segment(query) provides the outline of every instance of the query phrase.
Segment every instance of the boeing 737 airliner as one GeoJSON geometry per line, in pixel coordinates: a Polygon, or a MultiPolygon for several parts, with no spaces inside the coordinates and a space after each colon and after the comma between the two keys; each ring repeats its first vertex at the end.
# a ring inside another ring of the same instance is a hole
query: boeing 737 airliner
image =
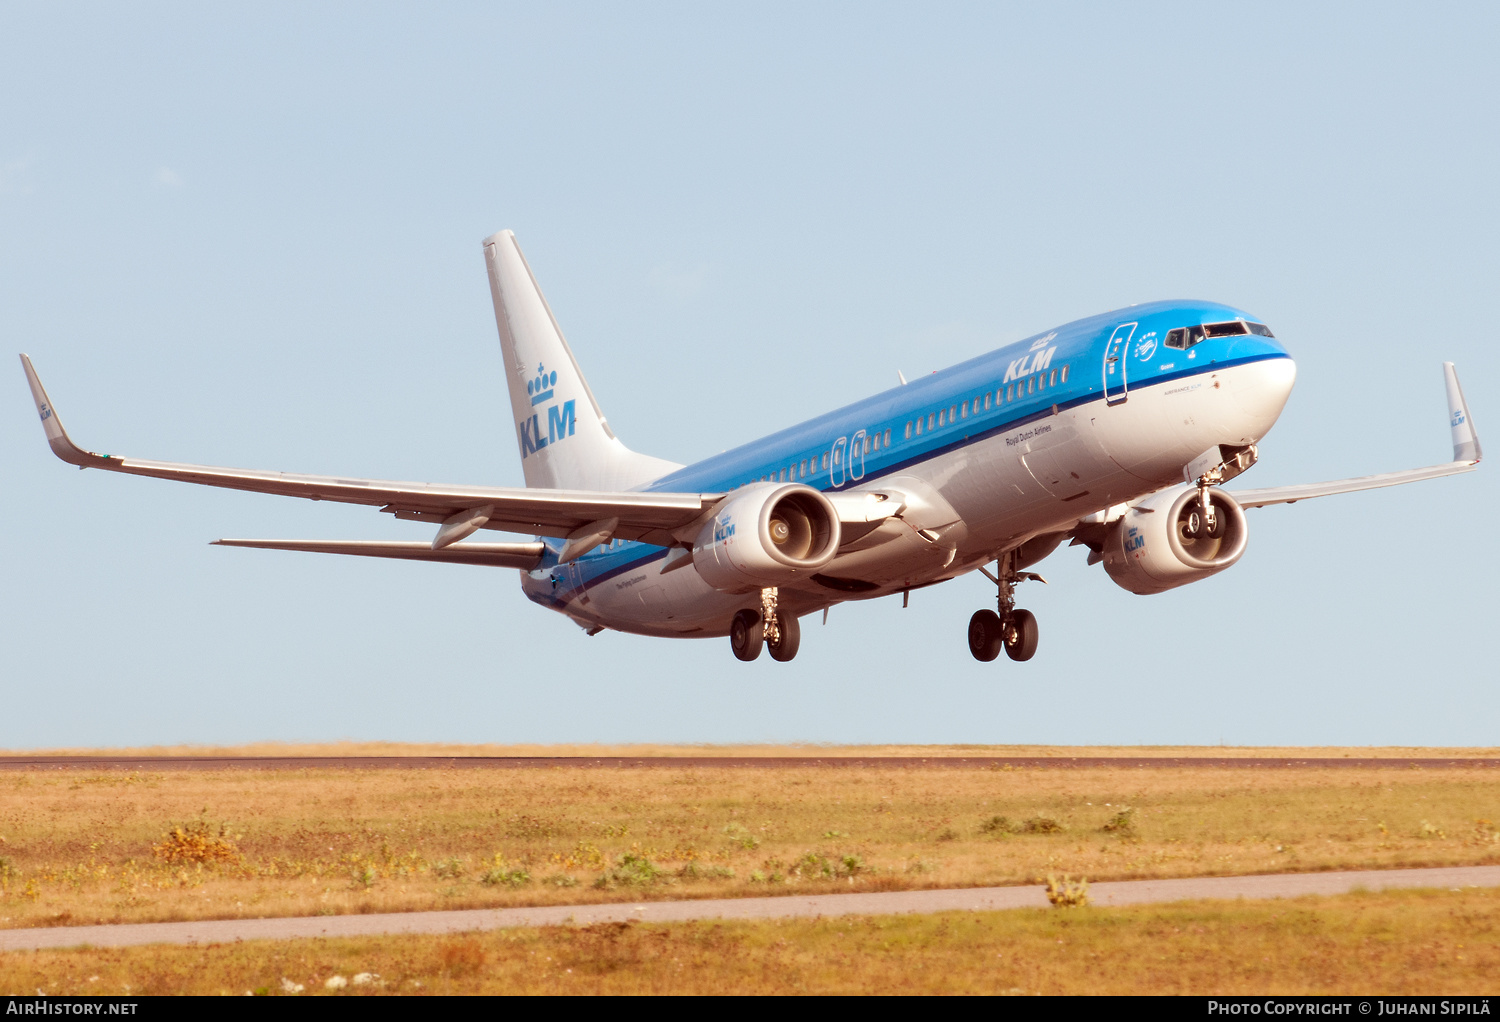
{"type": "Polygon", "coordinates": [[[71,443],[27,356],[20,356],[51,449],[69,464],[235,489],[369,505],[403,519],[437,526],[431,542],[224,539],[222,545],[488,565],[519,570],[525,596],[572,618],[591,635],[607,628],[669,638],[728,636],[736,658],[791,660],[799,649],[799,618],[840,602],[896,595],[979,570],[997,587],[996,608],[976,611],[968,626],[969,649],[978,660],[1030,660],[1038,646],[1037,620],[1015,604],[1015,586],[1041,577],[1028,569],[1070,539],[1117,584],[1136,594],[1157,593],[1209,577],[1237,563],[1247,546],[1245,509],[1438,477],[1474,470],[1482,452],[1452,364],[1443,364],[1454,460],[1427,468],[1318,484],[1227,492],[1220,485],[1256,463],[1258,443],[1276,421],[1294,385],[1295,363],[1268,326],[1247,312],[1203,301],[1169,301],[1138,305],[1066,324],[687,467],[634,452],[612,433],[511,232],[504,230],[483,242],[526,489],[456,486],[286,474],[146,461],[87,452],[71,443]],[[466,542],[480,529],[538,536],[531,542],[466,542]]]}

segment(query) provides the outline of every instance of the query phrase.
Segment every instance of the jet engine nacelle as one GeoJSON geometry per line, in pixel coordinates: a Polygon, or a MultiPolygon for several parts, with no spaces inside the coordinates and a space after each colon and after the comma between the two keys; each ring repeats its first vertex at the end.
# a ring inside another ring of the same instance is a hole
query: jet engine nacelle
{"type": "Polygon", "coordinates": [[[1210,503],[1214,513],[1214,526],[1207,525],[1196,486],[1178,485],[1161,491],[1140,502],[1109,527],[1102,551],[1104,568],[1113,582],[1138,595],[1155,594],[1212,576],[1238,562],[1248,542],[1248,529],[1243,510],[1225,491],[1210,489],[1210,503]]]}
{"type": "Polygon", "coordinates": [[[792,484],[762,484],[744,488],[729,498],[698,534],[693,545],[693,565],[702,578],[714,588],[729,592],[744,592],[794,583],[808,578],[833,560],[841,541],[840,520],[832,503],[820,492],[806,485],[792,484]]]}

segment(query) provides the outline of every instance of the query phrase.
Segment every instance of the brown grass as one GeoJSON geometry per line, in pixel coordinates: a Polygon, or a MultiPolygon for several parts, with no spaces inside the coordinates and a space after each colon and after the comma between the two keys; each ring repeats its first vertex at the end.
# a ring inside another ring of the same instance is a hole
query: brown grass
{"type": "Polygon", "coordinates": [[[144,773],[36,770],[0,773],[0,927],[345,913],[1043,882],[1050,873],[1099,880],[1500,862],[1500,773],[1473,769],[970,769],[793,767],[718,769],[685,766],[642,769],[169,771],[144,773]],[[169,861],[152,852],[179,826],[187,833],[226,836],[233,849],[197,862],[169,861]],[[1129,805],[1129,827],[1106,830],[1129,805]],[[985,829],[999,815],[1013,822],[985,829]]]}
{"type": "Polygon", "coordinates": [[[15,750],[0,755],[48,755],[138,757],[342,757],[346,756],[501,757],[781,757],[884,756],[911,758],[944,757],[1127,757],[1259,758],[1500,758],[1500,747],[1343,747],[1099,746],[1012,745],[839,745],[820,743],[760,744],[613,744],[585,743],[556,745],[518,744],[397,743],[346,740],[303,744],[268,741],[229,746],[191,745],[102,748],[66,748],[15,750]]]}
{"type": "Polygon", "coordinates": [[[1159,906],[662,925],[608,924],[431,937],[412,936],[0,954],[0,992],[105,995],[283,993],[325,994],[739,994],[851,993],[1052,994],[1473,995],[1493,993],[1500,955],[1500,891],[1471,889],[1460,892],[1410,891],[1262,902],[1202,902],[1159,906]]]}

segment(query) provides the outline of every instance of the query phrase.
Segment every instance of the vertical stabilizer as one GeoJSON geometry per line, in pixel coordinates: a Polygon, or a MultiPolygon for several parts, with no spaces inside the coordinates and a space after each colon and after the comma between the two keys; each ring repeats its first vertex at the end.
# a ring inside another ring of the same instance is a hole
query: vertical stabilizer
{"type": "Polygon", "coordinates": [[[637,488],[682,466],[631,451],[612,433],[569,348],[512,234],[508,229],[485,239],[483,245],[505,365],[506,378],[527,487],[568,489],[623,490],[637,488]]]}

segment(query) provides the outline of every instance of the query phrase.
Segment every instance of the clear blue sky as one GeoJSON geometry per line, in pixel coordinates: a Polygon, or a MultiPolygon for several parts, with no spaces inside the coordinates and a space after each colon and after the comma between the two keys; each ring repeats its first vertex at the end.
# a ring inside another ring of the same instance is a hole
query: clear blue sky
{"type": "Polygon", "coordinates": [[[1432,464],[1449,456],[1439,362],[1456,361],[1481,435],[1500,453],[1495,311],[1500,230],[1500,7],[1485,5],[392,5],[6,4],[0,7],[0,375],[0,747],[281,739],[1499,744],[1500,682],[1493,657],[1500,466],[1461,478],[1251,512],[1251,549],[1231,572],[1160,597],[1129,596],[1073,548],[1042,565],[1052,584],[1022,591],[1043,625],[1041,654],[1027,666],[971,660],[964,625],[993,592],[977,575],[900,599],[835,607],[826,628],[808,620],[797,661],[738,664],[724,642],[594,636],[522,599],[512,572],[211,548],[218,536],[426,539],[427,528],[370,511],[71,470],[47,452],[14,352],[31,353],[73,437],[93,449],[167,460],[449,482],[521,484],[479,241],[497,228],[514,228],[614,428],[635,448],[685,463],[1040,329],[1133,302],[1186,296],[1230,302],[1266,318],[1298,357],[1299,384],[1247,487],[1432,464]]]}

